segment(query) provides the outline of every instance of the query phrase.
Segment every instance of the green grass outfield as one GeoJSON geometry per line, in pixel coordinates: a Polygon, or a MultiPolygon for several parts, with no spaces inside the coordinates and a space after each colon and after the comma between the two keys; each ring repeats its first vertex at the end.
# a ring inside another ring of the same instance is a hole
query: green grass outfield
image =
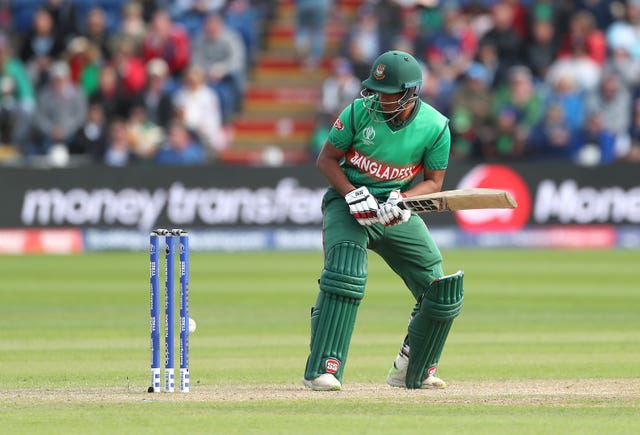
{"type": "Polygon", "coordinates": [[[308,349],[309,311],[317,292],[316,280],[321,267],[321,253],[266,253],[232,254],[191,253],[191,314],[199,326],[191,338],[191,394],[149,394],[149,329],[148,256],[144,253],[98,253],[75,256],[0,256],[0,433],[286,433],[375,434],[398,433],[581,433],[635,433],[640,423],[640,251],[457,250],[444,252],[446,273],[465,269],[465,307],[452,329],[438,372],[450,385],[445,391],[391,389],[383,382],[402,339],[412,304],[409,293],[374,253],[370,256],[368,291],[360,309],[345,374],[343,391],[328,393],[306,391],[300,382],[308,349]]]}

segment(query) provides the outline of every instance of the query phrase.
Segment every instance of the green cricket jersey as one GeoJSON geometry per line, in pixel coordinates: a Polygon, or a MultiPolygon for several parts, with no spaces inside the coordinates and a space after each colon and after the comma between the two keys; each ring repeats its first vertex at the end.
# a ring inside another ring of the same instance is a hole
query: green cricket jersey
{"type": "Polygon", "coordinates": [[[406,120],[400,128],[394,129],[386,122],[374,122],[361,99],[356,99],[353,103],[345,108],[333,125],[327,140],[338,149],[345,151],[345,157],[341,163],[344,172],[352,184],[357,187],[366,186],[372,194],[380,200],[386,199],[390,191],[395,189],[406,190],[412,182],[425,169],[438,170],[447,169],[450,146],[450,133],[448,127],[448,119],[431,106],[421,100],[417,100],[417,105],[410,118],[406,120]]]}

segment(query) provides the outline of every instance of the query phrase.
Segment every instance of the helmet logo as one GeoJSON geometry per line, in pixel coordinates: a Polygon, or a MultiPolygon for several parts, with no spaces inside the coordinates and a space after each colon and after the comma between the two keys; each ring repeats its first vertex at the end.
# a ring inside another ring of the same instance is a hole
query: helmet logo
{"type": "Polygon", "coordinates": [[[376,80],[382,80],[386,77],[385,73],[386,65],[382,64],[378,64],[375,70],[373,75],[376,80]]]}

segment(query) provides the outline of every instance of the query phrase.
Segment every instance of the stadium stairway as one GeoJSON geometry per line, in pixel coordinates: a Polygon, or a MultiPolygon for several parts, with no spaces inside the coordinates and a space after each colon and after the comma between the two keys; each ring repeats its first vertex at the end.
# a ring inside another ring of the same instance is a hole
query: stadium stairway
{"type": "Polygon", "coordinates": [[[363,0],[337,0],[326,28],[326,44],[325,57],[321,63],[312,69],[304,66],[296,59],[294,45],[295,21],[294,0],[280,0],[273,20],[267,28],[263,43],[248,81],[242,112],[232,120],[229,149],[219,152],[219,160],[228,163],[253,164],[295,164],[307,162],[311,160],[310,141],[316,126],[316,112],[320,99],[322,82],[329,75],[331,59],[337,52],[348,23],[355,15],[363,0]]]}

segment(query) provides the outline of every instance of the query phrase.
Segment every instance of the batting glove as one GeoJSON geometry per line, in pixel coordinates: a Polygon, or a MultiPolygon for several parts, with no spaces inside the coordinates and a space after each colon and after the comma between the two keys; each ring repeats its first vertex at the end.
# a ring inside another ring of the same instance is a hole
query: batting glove
{"type": "Polygon", "coordinates": [[[368,191],[367,187],[363,186],[350,192],[345,196],[345,200],[349,206],[350,212],[358,222],[361,225],[368,226],[379,223],[378,216],[378,211],[379,205],[376,199],[368,191]]]}
{"type": "Polygon", "coordinates": [[[391,226],[400,224],[408,221],[411,216],[411,211],[409,210],[402,209],[397,205],[402,199],[407,197],[403,193],[398,190],[392,190],[386,202],[381,205],[377,215],[380,223],[386,226],[391,226]]]}

